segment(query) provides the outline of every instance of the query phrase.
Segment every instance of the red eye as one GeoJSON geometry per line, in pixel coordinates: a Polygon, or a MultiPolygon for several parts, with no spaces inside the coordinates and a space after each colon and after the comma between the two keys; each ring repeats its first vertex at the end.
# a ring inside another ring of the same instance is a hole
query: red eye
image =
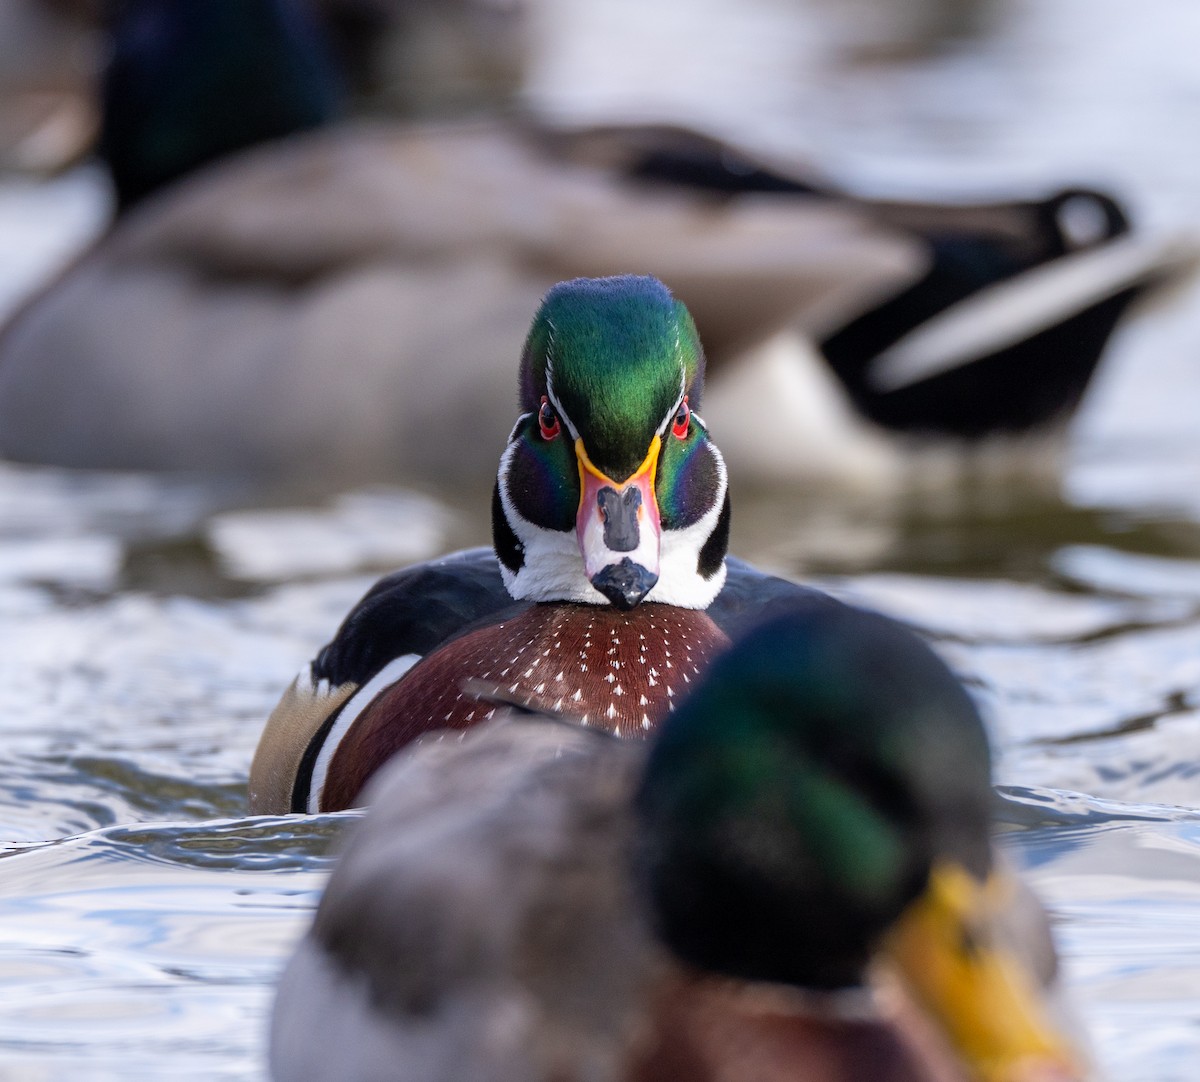
{"type": "Polygon", "coordinates": [[[690,411],[688,403],[688,397],[685,395],[680,405],[679,409],[672,422],[672,434],[681,440],[687,437],[689,431],[690,417],[690,411]]]}
{"type": "Polygon", "coordinates": [[[542,396],[538,417],[539,425],[542,437],[547,440],[551,440],[557,437],[561,430],[560,422],[547,396],[542,396]]]}

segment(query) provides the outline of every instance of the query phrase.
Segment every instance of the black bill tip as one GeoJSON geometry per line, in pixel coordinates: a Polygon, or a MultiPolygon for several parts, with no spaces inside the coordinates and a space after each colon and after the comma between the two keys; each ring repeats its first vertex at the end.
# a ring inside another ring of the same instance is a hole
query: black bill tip
{"type": "Polygon", "coordinates": [[[623,611],[630,610],[640,603],[658,581],[658,575],[652,573],[640,564],[635,563],[628,557],[624,557],[620,562],[603,567],[591,580],[592,585],[609,599],[616,608],[623,611]]]}

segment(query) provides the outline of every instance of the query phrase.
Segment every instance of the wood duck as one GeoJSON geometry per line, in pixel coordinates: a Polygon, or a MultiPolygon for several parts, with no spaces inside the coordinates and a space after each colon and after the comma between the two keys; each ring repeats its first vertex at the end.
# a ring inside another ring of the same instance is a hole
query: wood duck
{"type": "MultiPolygon", "coordinates": [[[[1114,325],[1132,302],[1178,270],[1182,256],[1134,239],[1119,206],[1104,194],[1077,189],[1042,200],[981,206],[921,206],[858,199],[724,142],[681,129],[643,126],[565,132],[528,119],[457,125],[340,123],[339,74],[302,5],[286,0],[133,0],[121,6],[106,89],[105,153],[123,212],[94,248],[17,312],[0,334],[0,455],[69,466],[236,473],[299,487],[438,476],[447,484],[474,484],[490,473],[509,424],[509,364],[522,342],[529,312],[558,279],[636,272],[659,276],[691,310],[706,344],[715,385],[744,379],[733,362],[793,326],[819,341],[845,395],[870,423],[894,431],[977,437],[1062,423],[1077,403],[1114,325]],[[440,428],[448,417],[471,417],[472,437],[446,456],[440,428]]],[[[755,443],[762,410],[751,405],[724,417],[735,446],[755,443]]],[[[779,472],[803,475],[807,464],[798,454],[779,472]]]]}
{"type": "Polygon", "coordinates": [[[383,1079],[642,1082],[687,1078],[691,1082],[1065,1082],[1089,1077],[1084,1057],[1055,1003],[1054,950],[1041,907],[993,853],[989,842],[990,776],[987,736],[968,694],[927,646],[892,620],[846,606],[783,607],[715,660],[649,744],[614,740],[596,729],[535,713],[506,714],[456,741],[422,740],[372,782],[367,817],[355,824],[310,928],[281,978],[272,1020],[270,1059],[274,1082],[383,1079]]]}
{"type": "Polygon", "coordinates": [[[624,276],[570,281],[550,289],[533,322],[519,365],[519,414],[501,458],[493,498],[494,551],[474,550],[400,572],[380,581],[350,613],[338,633],[286,693],[266,726],[250,773],[252,812],[329,811],[356,805],[366,780],[398,749],[425,731],[476,725],[495,711],[469,694],[464,681],[494,682],[518,702],[571,712],[587,723],[621,736],[643,737],[653,730],[735,628],[749,616],[785,597],[832,605],[824,596],[726,560],[731,512],[725,466],[698,411],[703,391],[705,357],[686,308],[655,278],[624,276]]]}

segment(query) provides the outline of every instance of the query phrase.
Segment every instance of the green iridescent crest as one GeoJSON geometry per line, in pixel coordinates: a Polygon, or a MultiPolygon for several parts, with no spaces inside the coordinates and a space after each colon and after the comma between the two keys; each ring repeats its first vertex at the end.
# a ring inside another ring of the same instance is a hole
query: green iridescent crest
{"type": "Polygon", "coordinates": [[[620,480],[639,466],[656,432],[686,393],[693,407],[699,404],[703,378],[703,356],[693,321],[684,306],[655,278],[625,276],[603,279],[578,279],[557,285],[546,295],[527,340],[521,367],[521,409],[536,412],[545,393],[579,432],[587,431],[586,450],[596,466],[620,480]]]}

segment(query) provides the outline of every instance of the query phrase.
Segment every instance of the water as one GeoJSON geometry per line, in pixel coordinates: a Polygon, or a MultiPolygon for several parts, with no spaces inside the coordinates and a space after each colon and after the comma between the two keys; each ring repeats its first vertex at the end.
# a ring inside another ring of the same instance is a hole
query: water
{"type": "MultiPolygon", "coordinates": [[[[243,819],[247,767],[263,721],[281,690],[381,570],[487,538],[486,493],[427,496],[381,487],[299,507],[263,506],[238,492],[138,476],[94,476],[0,464],[0,733],[0,1079],[261,1079],[264,1024],[273,977],[309,918],[347,816],[243,819]]],[[[1191,1082],[1200,1043],[1200,659],[1200,311],[1194,292],[1122,331],[1071,435],[1066,472],[1058,490],[736,492],[735,552],[896,614],[925,631],[968,680],[989,714],[996,749],[1003,839],[1053,908],[1069,980],[1112,1079],[1191,1082]]],[[[792,21],[786,0],[687,3],[574,2],[543,13],[544,48],[530,92],[574,116],[637,111],[688,118],[810,156],[836,175],[864,186],[922,192],[1009,192],[1069,179],[1117,184],[1148,228],[1167,231],[1200,222],[1200,164],[1189,151],[1200,78],[1192,53],[1197,17],[1186,0],[1147,0],[1133,11],[1116,0],[993,0],[993,35],[929,59],[894,65],[835,59],[828,42],[853,36],[839,4],[821,6],[814,21],[792,21]],[[596,43],[620,40],[630,71],[619,79],[596,43]],[[654,35],[673,43],[667,63],[654,35]]],[[[0,189],[0,305],[9,304],[103,220],[94,177],[75,173],[45,190],[11,183],[0,189]]]]}

